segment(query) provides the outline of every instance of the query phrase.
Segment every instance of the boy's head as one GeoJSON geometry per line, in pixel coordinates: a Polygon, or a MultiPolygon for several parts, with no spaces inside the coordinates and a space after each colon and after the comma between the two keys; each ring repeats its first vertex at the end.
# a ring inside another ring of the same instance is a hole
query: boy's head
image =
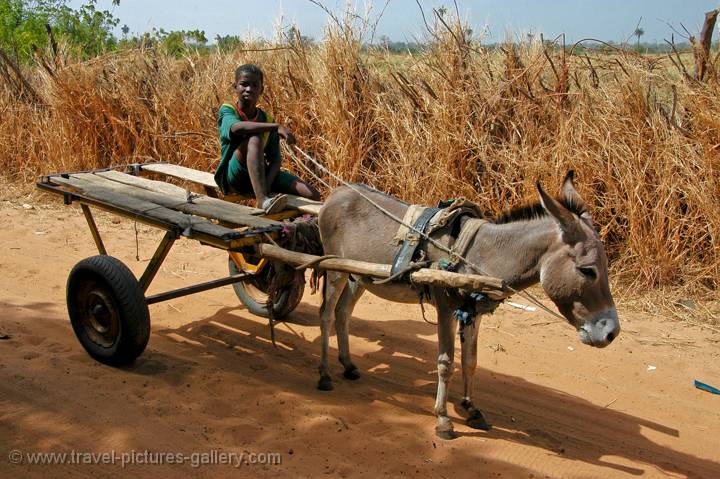
{"type": "Polygon", "coordinates": [[[235,82],[234,87],[238,95],[239,100],[243,106],[255,106],[263,90],[264,77],[262,71],[257,65],[251,64],[245,64],[238,67],[235,72],[235,82]]]}
{"type": "Polygon", "coordinates": [[[261,68],[254,64],[243,64],[236,69],[235,74],[235,82],[237,83],[242,75],[243,74],[248,74],[257,76],[262,84],[264,79],[263,74],[261,68]]]}

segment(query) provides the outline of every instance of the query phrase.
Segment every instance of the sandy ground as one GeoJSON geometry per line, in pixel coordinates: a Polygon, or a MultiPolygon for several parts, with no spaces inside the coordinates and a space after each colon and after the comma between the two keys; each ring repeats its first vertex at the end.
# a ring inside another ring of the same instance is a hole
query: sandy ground
{"type": "MultiPolygon", "coordinates": [[[[340,365],[333,360],[334,392],[316,391],[319,346],[317,320],[319,297],[308,294],[287,323],[278,326],[279,349],[272,347],[266,322],[247,313],[229,287],[150,306],[153,330],[148,348],[133,366],[116,370],[93,361],[74,338],[65,308],[66,275],[76,262],[96,252],[79,207],[62,207],[54,197],[49,205],[4,201],[0,208],[0,364],[0,477],[119,477],[131,474],[213,477],[247,474],[277,477],[552,477],[575,478],[616,477],[720,477],[720,397],[693,388],[694,378],[720,387],[720,335],[698,327],[621,311],[623,334],[608,348],[600,351],[580,344],[573,329],[541,312],[528,313],[502,305],[494,317],[484,319],[480,335],[477,401],[494,427],[489,433],[469,429],[451,406],[460,438],[446,442],[434,436],[434,415],[436,336],[433,326],[422,321],[418,307],[393,304],[368,296],[362,299],[351,322],[352,351],[364,377],[353,383],[342,378],[340,365]],[[209,465],[194,468],[192,462],[219,460],[219,453],[280,453],[282,465],[209,465]],[[46,465],[11,464],[8,456],[14,449],[22,452],[84,453],[74,464],[46,465]],[[144,452],[188,454],[192,461],[182,465],[121,465],[120,456],[134,453],[136,462],[154,460],[144,452]],[[77,464],[101,460],[115,464],[77,464]]],[[[220,277],[226,273],[226,255],[185,239],[174,246],[149,293],[220,277]]],[[[160,237],[157,231],[138,225],[138,262],[133,222],[97,215],[110,253],[141,274],[160,237]]],[[[459,402],[462,378],[457,370],[451,387],[451,401],[459,402]]]]}

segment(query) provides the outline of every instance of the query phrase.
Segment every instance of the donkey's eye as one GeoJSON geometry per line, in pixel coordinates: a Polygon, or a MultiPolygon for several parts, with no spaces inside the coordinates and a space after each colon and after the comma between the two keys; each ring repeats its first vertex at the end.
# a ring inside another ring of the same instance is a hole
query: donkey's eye
{"type": "Polygon", "coordinates": [[[589,267],[579,267],[578,269],[583,276],[591,280],[595,280],[597,278],[597,274],[595,268],[589,267]]]}

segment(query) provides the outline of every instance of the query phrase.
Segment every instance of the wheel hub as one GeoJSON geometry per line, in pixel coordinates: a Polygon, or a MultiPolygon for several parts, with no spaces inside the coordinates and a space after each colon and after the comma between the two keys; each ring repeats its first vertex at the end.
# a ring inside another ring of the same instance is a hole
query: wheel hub
{"type": "Polygon", "coordinates": [[[111,347],[117,336],[118,331],[119,317],[116,310],[111,296],[105,291],[101,289],[92,289],[87,295],[86,311],[84,324],[89,337],[96,343],[105,347],[111,347]]]}

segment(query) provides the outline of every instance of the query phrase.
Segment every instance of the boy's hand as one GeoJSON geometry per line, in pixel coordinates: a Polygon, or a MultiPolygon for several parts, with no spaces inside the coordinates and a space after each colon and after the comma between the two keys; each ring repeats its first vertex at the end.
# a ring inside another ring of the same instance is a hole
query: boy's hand
{"type": "Polygon", "coordinates": [[[283,125],[279,125],[277,130],[279,135],[290,145],[296,144],[295,143],[295,138],[291,131],[288,128],[283,125]]]}

